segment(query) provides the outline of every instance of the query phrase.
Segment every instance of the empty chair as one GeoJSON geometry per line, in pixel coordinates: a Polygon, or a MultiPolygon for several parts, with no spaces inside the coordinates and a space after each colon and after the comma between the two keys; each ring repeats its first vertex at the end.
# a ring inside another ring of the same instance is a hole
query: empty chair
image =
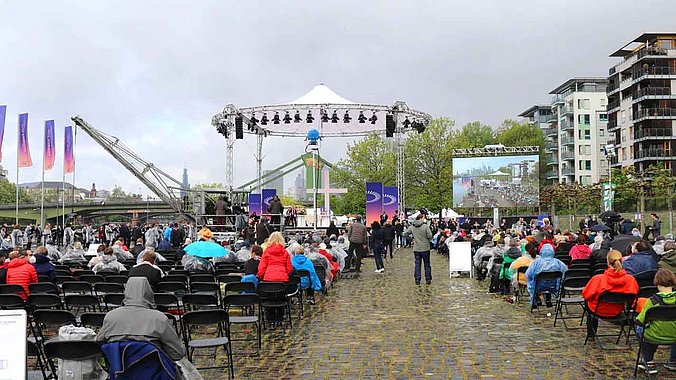
{"type": "Polygon", "coordinates": [[[120,306],[122,306],[124,298],[124,294],[122,293],[108,293],[104,295],[103,296],[102,306],[108,311],[120,306]]]}
{"type": "MultiPolygon", "coordinates": [[[[43,356],[42,350],[40,348],[36,343],[30,340],[27,340],[27,357],[36,357],[36,363],[38,366],[42,375],[43,379],[48,379],[45,359],[43,356]]],[[[28,378],[31,378],[30,374],[28,378]]]]}
{"type": "Polygon", "coordinates": [[[220,285],[214,282],[195,282],[190,284],[190,289],[191,293],[196,294],[209,294],[214,296],[219,299],[221,298],[220,285]]]}
{"type": "Polygon", "coordinates": [[[103,326],[103,323],[106,313],[84,313],[80,315],[80,321],[82,326],[93,328],[95,330],[97,330],[103,326]]]}
{"type": "Polygon", "coordinates": [[[38,282],[40,283],[29,284],[29,288],[30,294],[53,294],[58,295],[59,293],[58,287],[54,283],[48,282],[38,282]]]}
{"type": "Polygon", "coordinates": [[[24,309],[24,300],[19,295],[15,294],[0,294],[0,310],[19,309],[24,309]]]}
{"type": "Polygon", "coordinates": [[[112,293],[124,293],[124,285],[116,283],[101,282],[103,283],[98,283],[94,284],[94,291],[96,295],[101,296],[105,294],[112,293]]]}
{"type": "Polygon", "coordinates": [[[37,327],[38,336],[44,341],[49,338],[57,335],[59,327],[67,325],[77,325],[76,317],[72,312],[65,310],[42,310],[38,309],[33,312],[33,319],[37,327]],[[52,331],[53,329],[53,333],[49,333],[52,331]]]}
{"type": "MultiPolygon", "coordinates": [[[[60,341],[50,341],[44,344],[44,351],[51,368],[55,368],[54,363],[54,359],[58,359],[78,361],[89,359],[96,359],[104,356],[98,343],[93,341],[76,340],[70,341],[62,340],[60,341]]],[[[99,367],[100,371],[103,372],[103,370],[99,367]]]]}
{"type": "Polygon", "coordinates": [[[581,268],[570,268],[565,274],[565,278],[580,277],[590,277],[590,273],[589,269],[581,268]]]}
{"type": "Polygon", "coordinates": [[[234,338],[232,330],[230,327],[231,337],[231,341],[248,341],[257,340],[257,349],[255,353],[258,354],[261,348],[261,326],[260,299],[257,294],[231,294],[224,297],[224,306],[229,315],[229,326],[242,324],[243,325],[250,324],[254,325],[256,332],[256,336],[254,339],[242,338],[234,338]],[[233,309],[239,309],[240,315],[233,315],[233,309]]]}
{"type": "Polygon", "coordinates": [[[89,294],[69,294],[64,297],[64,301],[66,308],[70,310],[77,309],[82,309],[85,311],[97,312],[100,308],[99,301],[97,297],[93,295],[89,294]]]}
{"type": "Polygon", "coordinates": [[[63,308],[60,297],[54,294],[40,293],[30,294],[28,298],[27,302],[31,309],[31,310],[42,309],[61,309],[63,308]]]}
{"type": "MultiPolygon", "coordinates": [[[[184,337],[185,344],[187,351],[188,360],[193,362],[193,354],[196,349],[213,348],[223,347],[226,352],[226,356],[228,360],[229,378],[233,378],[234,374],[234,370],[230,338],[228,313],[224,310],[220,309],[208,310],[192,311],[183,315],[184,337]],[[196,336],[197,332],[208,333],[204,336],[196,336]],[[197,327],[213,327],[210,329],[200,329],[197,327]]],[[[200,369],[208,369],[223,368],[223,366],[213,366],[200,369]]],[[[217,353],[215,350],[214,356],[215,358],[217,353]]]]}
{"type": "Polygon", "coordinates": [[[181,299],[185,312],[190,311],[206,309],[211,309],[219,307],[219,302],[217,296],[210,294],[186,294],[181,299]]]}
{"type": "Polygon", "coordinates": [[[158,292],[165,293],[176,293],[179,295],[184,295],[187,291],[187,284],[182,282],[167,282],[163,281],[158,284],[157,288],[158,292]]]}
{"type": "Polygon", "coordinates": [[[128,277],[123,275],[107,275],[109,276],[105,276],[105,281],[111,283],[115,283],[124,285],[127,283],[128,277]]]}
{"type": "Polygon", "coordinates": [[[562,282],[557,301],[555,314],[554,327],[556,327],[557,320],[562,320],[565,328],[567,329],[571,329],[566,323],[566,319],[580,319],[580,326],[582,323],[582,319],[584,315],[584,299],[581,294],[581,293],[585,286],[589,282],[590,276],[576,277],[568,277],[568,272],[566,272],[566,277],[562,282]],[[568,307],[576,305],[580,307],[580,314],[575,314],[569,313],[568,307]]]}
{"type": "Polygon", "coordinates": [[[248,293],[255,293],[255,285],[251,282],[231,282],[225,284],[224,295],[225,297],[229,294],[248,293]]]}
{"type": "Polygon", "coordinates": [[[190,283],[197,282],[215,282],[215,279],[213,275],[209,274],[193,274],[189,276],[189,279],[190,283]]]}
{"type": "Polygon", "coordinates": [[[276,324],[281,323],[285,320],[288,320],[289,327],[292,327],[291,308],[290,300],[287,296],[287,284],[283,282],[261,282],[258,286],[257,291],[260,297],[261,303],[260,302],[261,307],[265,312],[263,321],[270,324],[276,324]]]}
{"type": "Polygon", "coordinates": [[[233,282],[241,282],[242,276],[237,274],[228,274],[226,275],[222,275],[218,277],[218,282],[222,284],[225,283],[225,284],[233,282]]]}
{"type": "Polygon", "coordinates": [[[92,290],[92,286],[90,283],[83,281],[66,281],[60,285],[64,295],[77,294],[91,294],[92,290]]]}
{"type": "Polygon", "coordinates": [[[21,285],[11,284],[4,284],[0,285],[0,295],[4,294],[7,295],[18,295],[25,299],[26,297],[25,291],[23,287],[21,285]]]}
{"type": "Polygon", "coordinates": [[[646,286],[639,288],[637,296],[637,298],[648,298],[654,295],[658,292],[658,290],[656,286],[646,286]]]}
{"type": "Polygon", "coordinates": [[[79,278],[80,281],[89,282],[87,283],[94,284],[103,282],[107,282],[106,281],[104,277],[100,275],[91,274],[87,274],[85,275],[80,275],[79,278]]]}

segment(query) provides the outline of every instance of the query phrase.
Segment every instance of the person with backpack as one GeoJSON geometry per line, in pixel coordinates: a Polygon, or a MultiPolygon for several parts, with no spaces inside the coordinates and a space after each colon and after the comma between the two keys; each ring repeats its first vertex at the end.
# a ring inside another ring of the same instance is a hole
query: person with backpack
{"type": "Polygon", "coordinates": [[[347,232],[349,244],[344,270],[345,272],[350,271],[354,258],[354,272],[361,273],[361,261],[366,252],[367,234],[366,226],[362,222],[361,216],[357,216],[353,222],[348,227],[347,232]]]}
{"type": "MultiPolygon", "coordinates": [[[[657,367],[653,359],[659,343],[669,343],[673,342],[676,335],[676,322],[672,321],[656,321],[647,326],[644,326],[647,311],[654,307],[666,306],[673,308],[676,304],[676,293],[673,288],[676,287],[676,276],[669,269],[659,269],[656,274],[654,280],[654,284],[657,288],[658,292],[646,300],[644,305],[636,319],[637,322],[636,331],[640,341],[642,333],[644,337],[641,343],[642,361],[638,367],[645,370],[650,374],[657,374],[657,367]]],[[[676,344],[671,344],[669,361],[663,366],[672,371],[676,371],[676,344]]]]}

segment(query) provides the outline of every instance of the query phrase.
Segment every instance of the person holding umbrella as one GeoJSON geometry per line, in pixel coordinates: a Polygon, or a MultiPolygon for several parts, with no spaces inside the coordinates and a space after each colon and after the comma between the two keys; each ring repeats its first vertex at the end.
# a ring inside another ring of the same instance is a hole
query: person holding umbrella
{"type": "Polygon", "coordinates": [[[204,228],[199,232],[200,240],[189,244],[183,249],[186,253],[182,260],[185,269],[192,272],[207,272],[211,273],[215,272],[213,265],[207,258],[217,258],[227,256],[227,250],[219,244],[211,240],[212,234],[208,228],[204,228]]]}

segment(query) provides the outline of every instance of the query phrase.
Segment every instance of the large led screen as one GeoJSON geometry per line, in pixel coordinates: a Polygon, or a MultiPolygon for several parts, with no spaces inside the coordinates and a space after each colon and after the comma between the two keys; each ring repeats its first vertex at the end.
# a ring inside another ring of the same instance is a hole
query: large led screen
{"type": "Polygon", "coordinates": [[[521,156],[501,156],[453,158],[453,206],[458,207],[482,208],[505,207],[516,207],[537,206],[539,198],[539,155],[523,155],[521,156]]]}

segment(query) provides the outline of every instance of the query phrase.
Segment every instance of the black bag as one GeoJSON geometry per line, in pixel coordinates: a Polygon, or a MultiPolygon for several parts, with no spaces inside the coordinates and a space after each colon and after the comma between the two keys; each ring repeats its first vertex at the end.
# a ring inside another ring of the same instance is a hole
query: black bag
{"type": "Polygon", "coordinates": [[[7,268],[0,268],[0,284],[6,284],[7,270],[7,268]]]}

